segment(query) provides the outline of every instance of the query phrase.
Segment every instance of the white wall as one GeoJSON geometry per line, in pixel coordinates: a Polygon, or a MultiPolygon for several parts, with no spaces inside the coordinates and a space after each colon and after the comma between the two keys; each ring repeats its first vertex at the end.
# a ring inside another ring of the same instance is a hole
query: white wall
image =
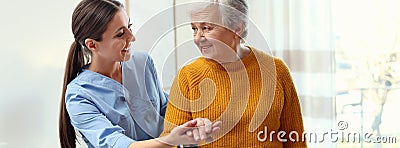
{"type": "Polygon", "coordinates": [[[135,50],[143,50],[148,52],[153,58],[155,66],[156,66],[159,78],[162,83],[165,90],[168,91],[171,85],[176,72],[175,60],[174,43],[174,32],[173,28],[174,24],[173,19],[173,0],[144,1],[134,0],[130,0],[130,17],[133,23],[133,30],[136,40],[133,45],[135,50]]]}
{"type": "Polygon", "coordinates": [[[79,0],[37,0],[33,1],[28,0],[24,1],[11,1],[3,2],[0,7],[0,19],[1,17],[0,38],[1,42],[0,51],[0,70],[1,68],[0,78],[0,148],[7,147],[59,147],[58,140],[58,116],[61,93],[64,66],[69,47],[73,40],[73,36],[71,32],[71,19],[72,11],[79,0]]]}

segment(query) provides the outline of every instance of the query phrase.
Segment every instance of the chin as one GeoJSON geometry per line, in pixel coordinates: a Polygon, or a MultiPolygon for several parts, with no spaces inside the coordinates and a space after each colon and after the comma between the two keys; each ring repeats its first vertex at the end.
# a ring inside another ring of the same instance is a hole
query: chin
{"type": "Polygon", "coordinates": [[[122,59],[122,61],[126,61],[130,60],[131,56],[131,54],[129,54],[125,55],[122,59]]]}

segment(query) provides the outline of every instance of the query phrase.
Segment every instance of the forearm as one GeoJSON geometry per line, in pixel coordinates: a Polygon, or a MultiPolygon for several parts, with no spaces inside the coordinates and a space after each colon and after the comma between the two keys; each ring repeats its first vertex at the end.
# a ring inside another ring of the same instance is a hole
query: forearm
{"type": "Polygon", "coordinates": [[[165,147],[170,147],[182,144],[186,145],[187,144],[196,144],[201,140],[206,140],[211,137],[212,133],[217,131],[218,130],[221,123],[222,122],[215,122],[213,125],[212,123],[209,119],[201,118],[197,118],[199,119],[192,120],[185,123],[181,125],[176,127],[167,135],[159,138],[133,143],[129,146],[130,148],[135,147],[158,147],[156,148],[165,147]],[[200,134],[205,134],[201,136],[200,135],[200,134]]]}

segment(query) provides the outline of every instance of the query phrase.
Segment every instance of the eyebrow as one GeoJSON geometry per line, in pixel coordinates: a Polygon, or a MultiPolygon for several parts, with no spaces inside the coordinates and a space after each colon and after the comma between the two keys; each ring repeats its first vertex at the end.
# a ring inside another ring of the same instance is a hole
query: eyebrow
{"type": "MultiPolygon", "coordinates": [[[[116,33],[125,27],[126,26],[121,26],[121,27],[117,29],[114,33],[116,33]]],[[[130,23],[131,25],[130,21],[130,18],[129,18],[128,23],[128,28],[130,23]]]]}
{"type": "MultiPolygon", "coordinates": [[[[203,22],[195,22],[198,23],[201,25],[206,25],[211,23],[203,22]]],[[[194,25],[194,23],[191,23],[191,25],[194,25]]]]}

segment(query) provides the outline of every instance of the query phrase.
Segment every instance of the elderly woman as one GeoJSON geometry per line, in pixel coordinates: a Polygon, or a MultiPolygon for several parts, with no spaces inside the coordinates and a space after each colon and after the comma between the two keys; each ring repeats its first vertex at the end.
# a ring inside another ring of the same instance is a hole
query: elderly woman
{"type": "Polygon", "coordinates": [[[305,137],[300,137],[304,131],[301,110],[297,94],[288,68],[283,61],[262,51],[243,44],[247,34],[248,8],[246,0],[209,0],[200,4],[193,4],[197,7],[191,9],[191,26],[193,30],[194,42],[201,52],[203,56],[181,68],[174,81],[171,91],[164,122],[165,127],[162,135],[169,133],[177,125],[182,124],[186,121],[200,117],[208,118],[212,120],[220,120],[223,124],[220,131],[213,136],[214,141],[207,141],[201,146],[208,147],[306,147],[305,137]]]}

